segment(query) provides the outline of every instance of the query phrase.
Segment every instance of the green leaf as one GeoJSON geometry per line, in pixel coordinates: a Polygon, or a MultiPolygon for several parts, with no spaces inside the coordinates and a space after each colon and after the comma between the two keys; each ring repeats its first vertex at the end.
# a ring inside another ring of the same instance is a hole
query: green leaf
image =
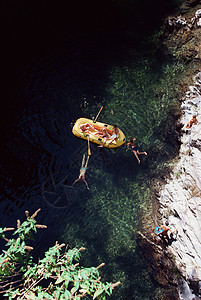
{"type": "Polygon", "coordinates": [[[72,278],[71,274],[65,271],[64,271],[61,276],[66,280],[69,281],[73,280],[72,279],[72,278]]]}
{"type": "Polygon", "coordinates": [[[105,288],[105,290],[106,294],[110,296],[112,293],[112,291],[111,284],[108,284],[105,288]]]}
{"type": "Polygon", "coordinates": [[[72,297],[72,296],[69,290],[65,290],[65,293],[64,294],[67,300],[68,298],[71,299],[72,297]]]}
{"type": "Polygon", "coordinates": [[[58,277],[55,283],[56,284],[58,284],[64,281],[64,278],[60,276],[61,277],[58,277]]]}
{"type": "Polygon", "coordinates": [[[93,299],[97,298],[97,297],[103,293],[104,289],[103,288],[98,290],[94,293],[93,299]]]}
{"type": "Polygon", "coordinates": [[[56,288],[55,293],[57,298],[55,299],[59,299],[60,295],[60,288],[58,286],[57,289],[56,288]]]}
{"type": "Polygon", "coordinates": [[[43,299],[41,298],[36,297],[38,298],[36,298],[35,294],[32,292],[30,292],[29,294],[29,298],[30,300],[43,299]]]}
{"type": "Polygon", "coordinates": [[[43,292],[39,292],[37,296],[37,300],[43,300],[44,298],[44,293],[43,292]]]}
{"type": "Polygon", "coordinates": [[[76,281],[74,285],[74,292],[76,292],[79,288],[80,284],[79,281],[76,281]]]}

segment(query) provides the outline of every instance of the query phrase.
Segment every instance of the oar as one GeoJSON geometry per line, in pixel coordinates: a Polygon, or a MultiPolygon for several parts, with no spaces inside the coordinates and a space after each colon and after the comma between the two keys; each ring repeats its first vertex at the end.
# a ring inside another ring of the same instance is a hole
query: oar
{"type": "Polygon", "coordinates": [[[87,135],[88,141],[88,155],[90,156],[91,155],[90,144],[89,139],[89,135],[87,135]]]}
{"type": "Polygon", "coordinates": [[[96,123],[96,121],[99,115],[103,108],[103,106],[102,106],[99,111],[96,117],[93,122],[94,123],[96,123]]]}

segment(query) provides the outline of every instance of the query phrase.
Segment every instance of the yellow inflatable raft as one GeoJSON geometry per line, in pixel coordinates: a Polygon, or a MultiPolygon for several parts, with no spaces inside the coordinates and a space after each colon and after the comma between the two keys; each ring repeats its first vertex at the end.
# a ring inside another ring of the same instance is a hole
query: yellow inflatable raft
{"type": "MultiPolygon", "coordinates": [[[[80,138],[87,140],[88,140],[89,137],[89,141],[100,145],[103,143],[104,138],[101,137],[98,132],[105,126],[103,125],[107,125],[107,127],[106,128],[108,132],[112,137],[112,131],[113,127],[114,126],[103,123],[96,121],[98,122],[93,123],[93,120],[85,118],[79,118],[75,123],[73,128],[72,131],[74,135],[80,138]],[[80,128],[81,124],[82,126],[84,124],[89,124],[86,131],[82,131],[80,128]]],[[[114,141],[108,146],[108,144],[111,140],[112,139],[108,139],[104,146],[104,147],[115,148],[121,146],[124,142],[125,144],[125,136],[123,132],[119,129],[119,138],[114,141]]]]}

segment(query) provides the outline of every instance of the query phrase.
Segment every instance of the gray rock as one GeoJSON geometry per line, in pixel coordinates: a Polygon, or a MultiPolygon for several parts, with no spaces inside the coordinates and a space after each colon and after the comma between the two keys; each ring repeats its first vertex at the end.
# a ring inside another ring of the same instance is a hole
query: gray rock
{"type": "Polygon", "coordinates": [[[201,27],[201,19],[200,17],[197,23],[197,26],[200,27],[201,27]]]}
{"type": "MultiPolygon", "coordinates": [[[[181,145],[179,155],[179,160],[174,164],[174,168],[171,177],[161,190],[159,200],[161,204],[160,211],[164,220],[168,217],[171,227],[178,229],[177,239],[168,247],[170,252],[174,255],[176,265],[182,274],[184,281],[181,286],[180,293],[181,299],[192,299],[197,297],[192,292],[189,286],[189,281],[191,287],[196,286],[199,291],[198,282],[201,282],[201,96],[200,94],[201,72],[195,75],[195,85],[190,87],[181,105],[183,112],[181,119],[181,124],[184,124],[184,129],[181,138],[181,145]],[[194,125],[187,131],[185,125],[190,119],[194,113],[197,115],[198,123],[194,125]],[[189,99],[193,93],[194,99],[189,99]]],[[[201,10],[198,10],[197,15],[201,14],[201,10]]]]}
{"type": "Polygon", "coordinates": [[[201,16],[201,9],[198,9],[195,13],[195,18],[197,18],[201,16]]]}

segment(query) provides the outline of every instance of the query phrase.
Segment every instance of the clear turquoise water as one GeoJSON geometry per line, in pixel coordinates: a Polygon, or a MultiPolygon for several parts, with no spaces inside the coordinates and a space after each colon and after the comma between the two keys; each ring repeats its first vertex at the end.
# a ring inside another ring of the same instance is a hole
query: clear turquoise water
{"type": "Polygon", "coordinates": [[[142,36],[143,30],[139,32],[130,28],[121,31],[101,32],[85,35],[77,34],[63,39],[55,49],[39,60],[18,70],[17,82],[12,91],[7,122],[4,126],[4,140],[1,151],[2,190],[0,207],[2,212],[1,225],[14,225],[17,218],[23,218],[23,211],[43,208],[38,218],[39,222],[48,225],[48,230],[39,233],[35,243],[36,255],[42,256],[42,252],[56,240],[67,243],[69,247],[85,246],[87,250],[83,257],[83,263],[89,265],[98,265],[102,262],[107,263],[101,273],[103,279],[109,281],[122,281],[121,285],[115,292],[112,299],[154,299],[154,294],[158,286],[151,279],[148,273],[148,267],[142,258],[136,242],[136,232],[141,229],[142,216],[151,214],[153,197],[151,188],[152,180],[161,174],[165,164],[178,152],[177,135],[174,129],[174,113],[179,105],[176,90],[176,83],[183,70],[183,66],[171,61],[156,46],[159,26],[154,35],[150,33],[142,36]],[[133,153],[124,146],[114,150],[108,149],[100,149],[91,143],[92,154],[86,175],[86,179],[90,187],[89,192],[83,183],[77,183],[73,189],[71,184],[78,176],[83,154],[87,154],[87,142],[72,136],[72,126],[78,117],[94,118],[103,104],[103,108],[99,120],[111,124],[116,123],[125,134],[127,139],[136,135],[139,149],[148,152],[148,156],[141,156],[141,164],[138,165],[133,153]]]}

